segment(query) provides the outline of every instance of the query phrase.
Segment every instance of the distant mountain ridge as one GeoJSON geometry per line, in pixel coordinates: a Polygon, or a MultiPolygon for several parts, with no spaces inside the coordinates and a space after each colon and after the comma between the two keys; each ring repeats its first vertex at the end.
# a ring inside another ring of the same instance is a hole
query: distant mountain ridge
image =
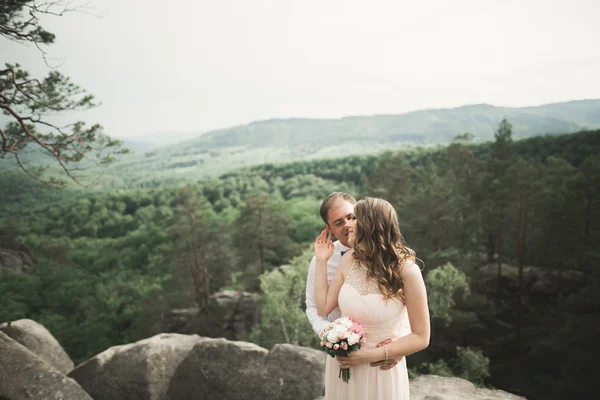
{"type": "MultiPolygon", "coordinates": [[[[513,127],[513,138],[518,139],[547,134],[569,133],[600,128],[600,99],[574,101],[529,107],[498,107],[486,104],[467,105],[455,108],[424,110],[395,115],[351,116],[335,119],[310,119],[306,118],[272,119],[203,133],[194,138],[174,143],[181,135],[164,133],[164,137],[143,136],[125,141],[125,147],[130,146],[133,153],[120,157],[119,161],[105,169],[90,169],[86,174],[103,176],[101,186],[120,187],[148,187],[171,186],[186,182],[192,182],[218,176],[230,170],[268,163],[285,163],[300,160],[337,158],[350,155],[376,153],[383,150],[410,149],[449,144],[457,134],[470,132],[478,142],[493,140],[493,134],[502,118],[507,118],[513,127]]],[[[52,159],[34,151],[27,158],[28,165],[53,164],[52,159]]],[[[0,159],[0,171],[16,168],[13,161],[0,159]]]]}
{"type": "Polygon", "coordinates": [[[283,163],[300,160],[336,158],[354,154],[376,153],[383,150],[400,149],[411,149],[450,143],[459,133],[470,132],[478,142],[493,140],[493,134],[502,118],[507,118],[513,127],[513,138],[518,139],[547,134],[560,134],[600,128],[600,99],[583,100],[529,107],[498,107],[486,104],[468,105],[456,108],[424,110],[395,115],[351,116],[337,119],[318,119],[298,118],[266,120],[207,132],[193,139],[144,151],[123,158],[109,169],[109,173],[124,181],[113,185],[118,186],[132,182],[141,185],[155,185],[159,182],[178,182],[182,179],[192,181],[220,175],[229,170],[267,163],[283,163]]]}
{"type": "Polygon", "coordinates": [[[568,133],[586,129],[600,128],[600,99],[574,101],[529,107],[498,107],[486,104],[468,105],[455,108],[439,109],[430,109],[395,115],[351,116],[336,119],[307,119],[297,118],[257,121],[249,124],[212,131],[198,138],[184,142],[186,147],[193,146],[227,147],[246,146],[251,147],[326,146],[355,141],[367,143],[372,140],[388,143],[402,142],[440,143],[449,142],[459,133],[471,132],[479,142],[493,139],[493,133],[502,118],[507,118],[513,126],[514,138],[522,138],[544,134],[568,133]]]}

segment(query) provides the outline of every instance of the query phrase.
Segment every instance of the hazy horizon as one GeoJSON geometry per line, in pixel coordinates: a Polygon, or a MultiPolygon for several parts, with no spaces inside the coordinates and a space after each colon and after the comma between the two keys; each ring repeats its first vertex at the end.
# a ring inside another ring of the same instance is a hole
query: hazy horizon
{"type": "MultiPolygon", "coordinates": [[[[483,2],[475,0],[406,2],[375,1],[366,6],[363,2],[336,0],[324,3],[311,0],[299,3],[288,0],[243,2],[225,1],[217,3],[202,1],[191,4],[177,0],[164,7],[164,1],[91,1],[94,16],[78,13],[42,19],[43,26],[56,35],[56,43],[45,48],[51,58],[61,59],[59,69],[103,103],[100,107],[84,112],[64,114],[65,121],[82,120],[101,123],[109,134],[126,140],[172,132],[184,138],[256,121],[293,118],[322,119],[389,114],[402,114],[414,111],[485,104],[501,107],[519,107],[600,98],[600,54],[594,50],[600,30],[593,17],[600,14],[600,3],[590,0],[521,1],[483,2]]],[[[35,46],[24,46],[4,40],[2,44],[3,62],[19,63],[38,78],[49,71],[35,46]]]]}

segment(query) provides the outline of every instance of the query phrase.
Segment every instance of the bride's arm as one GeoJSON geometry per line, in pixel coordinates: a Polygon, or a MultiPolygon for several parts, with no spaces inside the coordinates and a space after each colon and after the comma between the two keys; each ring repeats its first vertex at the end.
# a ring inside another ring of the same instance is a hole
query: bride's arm
{"type": "Polygon", "coordinates": [[[407,262],[403,268],[401,274],[404,285],[404,290],[406,302],[405,304],[408,314],[411,329],[411,333],[395,341],[387,346],[388,352],[388,358],[398,358],[415,353],[428,347],[430,339],[430,320],[426,289],[424,281],[419,266],[413,262],[407,262]]]}
{"type": "Polygon", "coordinates": [[[351,252],[347,253],[343,256],[335,275],[330,286],[327,281],[327,262],[330,256],[324,249],[328,242],[333,246],[330,240],[322,244],[318,244],[318,238],[315,247],[316,263],[315,286],[315,301],[318,315],[324,317],[330,314],[338,305],[338,296],[346,274],[351,264],[351,252]]]}
{"type": "Polygon", "coordinates": [[[330,286],[327,282],[327,260],[324,261],[317,259],[315,289],[315,294],[318,316],[326,316],[338,307],[338,296],[345,277],[350,267],[352,260],[350,251],[343,256],[335,275],[330,286]]]}

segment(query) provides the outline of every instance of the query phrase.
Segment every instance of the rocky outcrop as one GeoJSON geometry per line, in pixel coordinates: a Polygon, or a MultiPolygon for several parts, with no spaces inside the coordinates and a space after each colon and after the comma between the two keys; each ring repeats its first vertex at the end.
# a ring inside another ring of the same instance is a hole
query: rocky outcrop
{"type": "Polygon", "coordinates": [[[35,260],[30,250],[23,244],[14,248],[0,248],[0,269],[18,273],[27,273],[31,271],[34,264],[35,260]]]}
{"type": "Polygon", "coordinates": [[[190,308],[172,309],[164,315],[163,322],[162,331],[168,333],[191,334],[194,330],[195,320],[200,311],[200,307],[192,307],[190,308]]]}
{"type": "Polygon", "coordinates": [[[172,399],[207,399],[218,398],[226,400],[242,399],[253,400],[261,400],[294,398],[300,400],[312,400],[322,395],[324,390],[324,377],[325,354],[316,350],[289,345],[276,345],[270,352],[252,343],[228,341],[224,339],[208,339],[197,344],[175,374],[171,382],[167,398],[172,399]]]}
{"type": "MultiPolygon", "coordinates": [[[[0,400],[25,399],[71,399],[122,400],[129,399],[148,400],[225,399],[264,400],[293,398],[299,400],[314,400],[324,394],[324,378],[325,354],[318,350],[286,344],[275,345],[270,351],[251,343],[178,334],[162,334],[130,344],[112,347],[75,368],[67,377],[50,364],[61,364],[49,349],[61,346],[57,343],[44,344],[55,340],[44,327],[30,320],[22,320],[3,325],[3,330],[22,341],[24,345],[0,331],[0,400]]],[[[411,381],[411,399],[416,400],[524,400],[524,398],[503,391],[478,388],[464,379],[425,375],[411,381]]]]}
{"type": "Polygon", "coordinates": [[[46,328],[37,322],[27,319],[22,319],[9,323],[0,324],[0,331],[27,348],[33,353],[45,361],[50,365],[63,374],[67,374],[74,368],[74,363],[65,351],[60,344],[46,328]]]}
{"type": "Polygon", "coordinates": [[[514,395],[501,390],[493,390],[475,387],[470,381],[464,379],[452,377],[444,377],[432,375],[422,375],[411,381],[410,386],[411,400],[513,400],[526,400],[526,398],[514,395]]]}
{"type": "MultiPolygon", "coordinates": [[[[552,295],[562,290],[568,289],[583,282],[584,276],[582,272],[575,270],[565,270],[559,271],[530,266],[523,267],[523,277],[524,283],[529,292],[535,294],[552,295]]],[[[503,263],[502,266],[502,276],[510,284],[517,285],[518,271],[518,267],[503,263]]],[[[489,279],[497,279],[498,269],[497,263],[482,265],[478,271],[481,277],[489,279]]]]}
{"type": "Polygon", "coordinates": [[[0,399],[7,400],[42,399],[92,400],[90,396],[73,380],[67,377],[42,359],[34,354],[27,348],[0,331],[0,399]]]}
{"type": "Polygon", "coordinates": [[[162,334],[130,344],[112,347],[75,368],[68,376],[74,379],[96,400],[115,400],[122,399],[157,400],[164,399],[172,377],[182,361],[186,359],[193,347],[204,339],[195,335],[162,334]]]}
{"type": "Polygon", "coordinates": [[[203,310],[198,308],[176,309],[166,314],[164,318],[165,322],[163,329],[166,332],[189,334],[197,334],[201,336],[217,338],[221,337],[233,340],[238,340],[246,336],[260,320],[260,308],[254,296],[250,293],[231,291],[223,291],[211,294],[207,308],[203,310]]]}
{"type": "Polygon", "coordinates": [[[161,334],[129,345],[112,347],[77,367],[68,375],[74,379],[96,400],[116,400],[133,398],[143,400],[174,399],[259,399],[263,400],[291,398],[312,400],[323,393],[324,353],[316,350],[290,345],[277,345],[270,351],[250,343],[229,341],[225,339],[202,338],[195,335],[161,334]]]}

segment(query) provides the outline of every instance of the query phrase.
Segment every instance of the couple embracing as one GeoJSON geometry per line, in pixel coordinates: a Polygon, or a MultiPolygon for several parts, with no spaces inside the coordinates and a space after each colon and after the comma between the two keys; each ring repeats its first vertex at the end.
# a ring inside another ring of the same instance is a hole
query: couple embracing
{"type": "Polygon", "coordinates": [[[327,358],[325,377],[325,399],[364,400],[409,399],[409,383],[405,357],[426,348],[429,343],[430,329],[426,290],[420,269],[417,264],[414,251],[407,247],[400,232],[398,218],[394,209],[386,200],[366,198],[356,202],[352,196],[341,192],[333,192],[321,204],[320,214],[325,223],[325,229],[315,241],[315,254],[309,268],[306,291],[306,313],[315,332],[319,335],[335,320],[343,316],[358,322],[364,330],[364,341],[360,349],[351,353],[346,357],[327,358]],[[347,383],[339,378],[339,369],[349,368],[352,377],[347,383]]]}

